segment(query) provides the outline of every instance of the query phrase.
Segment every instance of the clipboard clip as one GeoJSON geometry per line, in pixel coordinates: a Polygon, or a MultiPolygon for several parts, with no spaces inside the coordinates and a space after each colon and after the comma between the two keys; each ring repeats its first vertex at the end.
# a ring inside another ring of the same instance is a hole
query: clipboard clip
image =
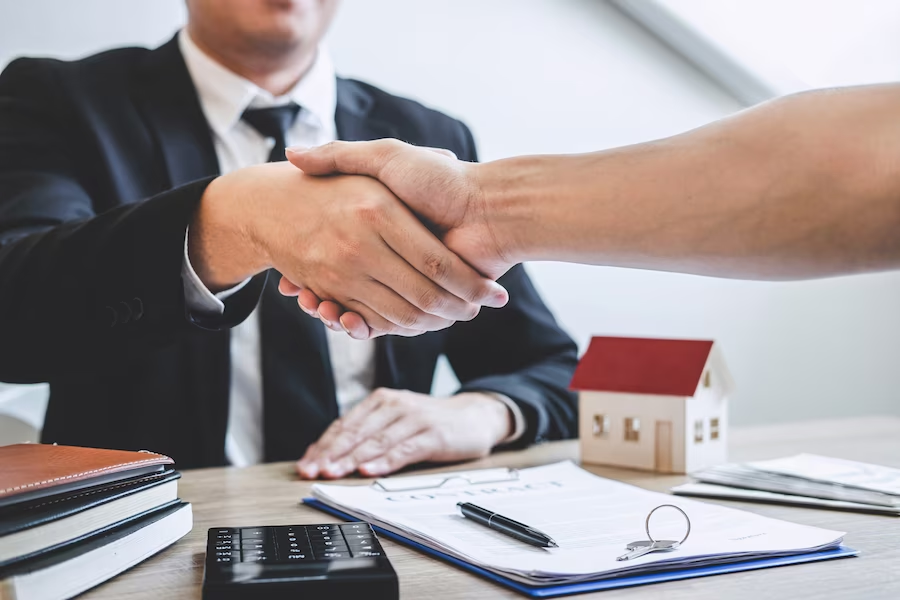
{"type": "Polygon", "coordinates": [[[431,476],[413,476],[378,479],[372,483],[371,487],[383,492],[402,492],[439,489],[450,486],[455,483],[460,483],[464,485],[475,485],[495,483],[513,482],[519,480],[519,470],[512,468],[502,468],[498,469],[487,469],[479,471],[462,472],[431,476]]]}

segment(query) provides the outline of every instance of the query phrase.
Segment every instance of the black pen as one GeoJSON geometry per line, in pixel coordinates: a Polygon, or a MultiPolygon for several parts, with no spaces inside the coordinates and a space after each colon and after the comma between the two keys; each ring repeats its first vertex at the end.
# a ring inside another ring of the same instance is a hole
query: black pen
{"type": "Polygon", "coordinates": [[[456,503],[463,515],[475,522],[534,546],[555,548],[559,545],[549,536],[538,530],[489,510],[467,502],[456,503]]]}

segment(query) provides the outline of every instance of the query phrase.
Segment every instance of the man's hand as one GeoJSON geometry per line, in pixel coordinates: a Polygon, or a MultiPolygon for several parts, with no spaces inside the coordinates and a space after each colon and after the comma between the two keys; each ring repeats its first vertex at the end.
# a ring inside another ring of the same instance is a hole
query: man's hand
{"type": "Polygon", "coordinates": [[[449,462],[486,456],[491,449],[510,435],[514,427],[513,416],[504,403],[486,394],[466,393],[446,398],[437,398],[402,390],[378,389],[346,415],[333,423],[317,442],[310,447],[297,465],[298,474],[304,478],[340,478],[356,471],[367,477],[378,477],[395,471],[407,465],[425,461],[449,462]]]}
{"type": "Polygon", "coordinates": [[[280,289],[289,295],[300,287],[323,299],[331,300],[361,315],[376,334],[414,335],[447,327],[455,321],[473,319],[481,305],[502,306],[506,301],[506,292],[494,282],[484,278],[445,247],[387,188],[372,178],[355,176],[312,177],[283,162],[246,168],[213,180],[205,193],[189,232],[189,253],[191,262],[201,279],[213,291],[226,288],[268,268],[275,268],[285,276],[280,289]]]}
{"type": "MultiPolygon", "coordinates": [[[[445,152],[427,148],[419,148],[391,139],[366,142],[334,142],[309,150],[288,149],[287,156],[290,162],[308,174],[321,175],[344,173],[368,175],[380,181],[422,218],[436,227],[445,245],[485,276],[496,279],[513,265],[504,252],[505,243],[498,239],[486,215],[476,171],[478,165],[457,160],[445,152]]],[[[353,337],[365,338],[371,335],[362,319],[351,313],[344,313],[344,309],[354,309],[331,302],[319,302],[324,299],[305,287],[285,285],[285,291],[299,296],[298,302],[307,312],[320,314],[324,320],[339,321],[353,337]]]]}

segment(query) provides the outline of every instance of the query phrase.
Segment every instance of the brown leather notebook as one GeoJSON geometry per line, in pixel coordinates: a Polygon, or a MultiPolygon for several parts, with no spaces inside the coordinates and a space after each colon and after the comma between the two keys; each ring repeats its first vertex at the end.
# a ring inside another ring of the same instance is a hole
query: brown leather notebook
{"type": "Polygon", "coordinates": [[[167,456],[145,451],[137,452],[40,444],[18,444],[0,447],[0,508],[37,498],[69,493],[89,487],[107,485],[151,473],[160,472],[175,462],[167,456]]]}

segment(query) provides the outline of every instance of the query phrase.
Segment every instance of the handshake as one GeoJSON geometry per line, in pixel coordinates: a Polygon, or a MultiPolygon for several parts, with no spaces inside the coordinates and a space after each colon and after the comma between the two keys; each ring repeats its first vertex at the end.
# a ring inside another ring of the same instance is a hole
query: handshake
{"type": "Polygon", "coordinates": [[[343,330],[358,340],[389,334],[412,336],[448,327],[457,321],[474,319],[482,306],[501,307],[509,300],[505,289],[494,281],[516,262],[492,223],[479,181],[477,164],[459,161],[450,151],[409,146],[399,141],[389,139],[370,142],[334,142],[315,149],[287,149],[288,163],[271,163],[243,169],[214,180],[207,189],[189,231],[189,256],[200,279],[214,292],[229,288],[272,267],[283,275],[278,289],[287,296],[297,296],[300,309],[321,319],[332,330],[343,330]]]}
{"type": "Polygon", "coordinates": [[[520,157],[480,164],[459,161],[447,151],[409,146],[396,140],[333,143],[310,150],[287,151],[288,162],[251,167],[216,179],[207,188],[189,231],[189,254],[194,269],[210,290],[229,288],[271,267],[282,273],[281,292],[298,297],[300,308],[360,340],[385,334],[416,335],[476,317],[481,306],[502,307],[509,297],[496,280],[514,264],[528,260],[554,260],[748,279],[799,279],[900,268],[897,232],[900,221],[899,134],[883,124],[894,122],[900,86],[888,85],[794,95],[690,132],[660,140],[588,154],[520,157]],[[782,136],[787,122],[791,124],[791,143],[771,143],[782,136]]]}

